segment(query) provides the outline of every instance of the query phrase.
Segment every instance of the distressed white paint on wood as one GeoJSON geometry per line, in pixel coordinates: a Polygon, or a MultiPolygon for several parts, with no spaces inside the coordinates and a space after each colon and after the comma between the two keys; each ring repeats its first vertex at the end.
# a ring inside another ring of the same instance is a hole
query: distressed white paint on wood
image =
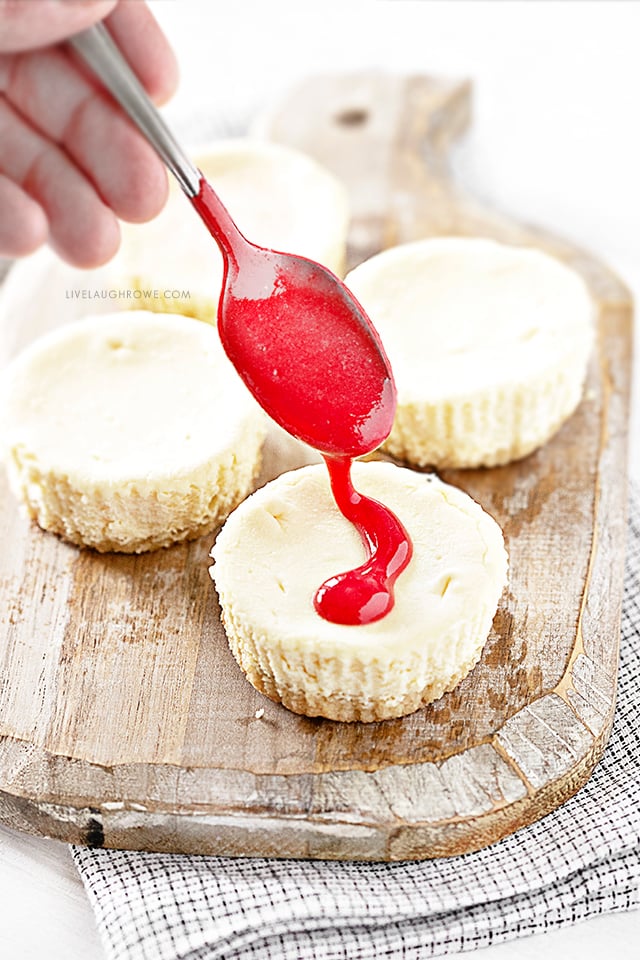
{"type": "Polygon", "coordinates": [[[616,683],[615,676],[605,671],[586,655],[580,653],[576,659],[571,671],[572,684],[567,691],[567,699],[579,717],[594,735],[598,735],[606,726],[610,719],[614,703],[616,683]]]}
{"type": "Polygon", "coordinates": [[[504,725],[497,736],[497,740],[522,771],[533,787],[542,787],[570,770],[593,747],[594,737],[575,716],[573,712],[557,694],[550,694],[522,709],[504,725]]]}
{"type": "Polygon", "coordinates": [[[522,780],[490,744],[483,744],[445,760],[440,764],[426,764],[417,766],[409,784],[402,768],[394,767],[381,770],[375,776],[388,800],[390,808],[397,817],[408,822],[434,821],[458,818],[469,819],[526,796],[526,789],[522,780]]]}

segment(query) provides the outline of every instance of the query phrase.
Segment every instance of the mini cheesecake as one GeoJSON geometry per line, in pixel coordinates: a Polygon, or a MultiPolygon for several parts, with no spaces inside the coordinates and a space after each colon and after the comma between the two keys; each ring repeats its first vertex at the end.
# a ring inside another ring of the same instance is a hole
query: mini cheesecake
{"type": "Polygon", "coordinates": [[[507,557],[500,527],[471,497],[434,477],[382,462],[356,462],[352,468],[355,488],[383,502],[397,514],[413,541],[413,557],[395,585],[395,607],[377,622],[352,627],[322,619],[314,608],[314,593],[327,578],[360,565],[365,558],[360,536],[334,505],[325,465],[311,466],[284,474],[249,497],[229,517],[214,543],[211,573],[219,595],[223,620],[232,652],[252,685],[297,713],[345,721],[368,721],[403,716],[454,688],[477,663],[487,638],[507,576],[507,557]]]}
{"type": "Polygon", "coordinates": [[[58,329],[33,343],[3,372],[0,384],[0,443],[13,491],[40,526],[74,543],[101,551],[143,552],[199,536],[217,526],[250,490],[258,468],[265,429],[264,417],[226,359],[214,328],[186,317],[136,312],[87,318],[58,329]]]}
{"type": "MultiPolygon", "coordinates": [[[[268,248],[298,254],[320,262],[342,277],[344,270],[349,211],[346,189],[332,174],[308,156],[284,146],[248,139],[218,141],[194,152],[194,162],[217,192],[241,231],[250,241],[268,248]]],[[[167,206],[154,221],[140,225],[122,224],[122,245],[113,269],[115,283],[133,290],[136,305],[157,311],[184,313],[210,322],[215,317],[222,279],[222,258],[215,242],[176,184],[172,182],[167,206]]]]}
{"type": "Polygon", "coordinates": [[[582,277],[561,262],[537,250],[503,245],[486,239],[437,238],[391,248],[360,265],[347,276],[346,283],[362,303],[381,336],[393,368],[398,391],[398,405],[394,427],[384,447],[393,457],[421,466],[454,467],[496,466],[525,456],[549,440],[580,403],[594,336],[594,307],[582,277]]]}

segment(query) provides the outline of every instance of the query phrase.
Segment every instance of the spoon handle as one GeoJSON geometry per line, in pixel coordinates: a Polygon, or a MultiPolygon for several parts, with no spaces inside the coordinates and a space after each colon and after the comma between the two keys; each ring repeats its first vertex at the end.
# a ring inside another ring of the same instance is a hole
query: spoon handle
{"type": "Polygon", "coordinates": [[[97,24],[75,35],[69,42],[91,68],[147,139],[176,178],[185,194],[191,199],[197,196],[200,187],[201,175],[186,155],[122,55],[103,24],[97,24]]]}

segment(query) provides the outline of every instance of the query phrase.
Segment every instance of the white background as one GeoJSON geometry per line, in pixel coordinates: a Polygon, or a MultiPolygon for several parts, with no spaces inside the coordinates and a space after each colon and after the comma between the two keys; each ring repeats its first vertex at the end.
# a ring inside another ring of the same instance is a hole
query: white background
{"type": "MultiPolygon", "coordinates": [[[[221,116],[232,133],[262,105],[304,74],[372,67],[473,78],[475,89],[474,127],[454,155],[457,175],[477,196],[526,221],[537,222],[599,254],[640,294],[640,131],[640,2],[478,0],[365,0],[273,2],[266,0],[157,0],[151,5],[174,43],[182,69],[181,90],[165,112],[178,130],[193,131],[193,116],[198,118],[204,139],[219,128],[221,116]]],[[[52,842],[26,838],[0,828],[0,957],[4,960],[102,960],[93,918],[65,846],[52,842]]],[[[640,912],[596,919],[566,930],[489,949],[482,956],[505,960],[534,958],[543,950],[546,960],[587,960],[612,953],[623,960],[636,954],[640,933],[640,912]]],[[[632,472],[640,478],[640,445],[636,439],[640,417],[635,416],[632,429],[632,472]]]]}

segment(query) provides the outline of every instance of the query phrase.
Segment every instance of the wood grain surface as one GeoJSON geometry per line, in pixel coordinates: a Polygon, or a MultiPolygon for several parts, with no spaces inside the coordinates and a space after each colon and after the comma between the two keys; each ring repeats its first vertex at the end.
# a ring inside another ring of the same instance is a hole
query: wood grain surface
{"type": "MultiPolygon", "coordinates": [[[[298,716],[262,697],[246,682],[227,647],[206,559],[214,537],[133,558],[80,551],[33,526],[21,516],[1,477],[0,510],[0,820],[25,831],[85,844],[194,853],[392,860],[450,855],[479,848],[548,813],[583,785],[603,751],[612,721],[615,696],[625,534],[626,454],[632,310],[630,296],[620,281],[595,258],[539,230],[519,226],[464,195],[449,175],[448,148],[470,120],[469,84],[376,75],[312,79],[297,89],[262,124],[262,134],[310,152],[342,178],[349,187],[354,217],[350,235],[349,267],[390,244],[438,234],[480,235],[543,248],[582,273],[599,308],[599,333],[582,405],[549,444],[521,462],[490,470],[446,471],[442,477],[472,494],[503,526],[511,565],[510,579],[481,662],[456,690],[407,718],[369,724],[347,724],[298,716]]],[[[49,306],[17,313],[15,291],[11,309],[3,311],[0,346],[6,359],[42,330],[66,317],[63,310],[49,306]]],[[[308,460],[300,447],[274,431],[268,442],[261,482],[308,460]]],[[[47,276],[44,270],[23,299],[32,305],[47,276]]]]}

